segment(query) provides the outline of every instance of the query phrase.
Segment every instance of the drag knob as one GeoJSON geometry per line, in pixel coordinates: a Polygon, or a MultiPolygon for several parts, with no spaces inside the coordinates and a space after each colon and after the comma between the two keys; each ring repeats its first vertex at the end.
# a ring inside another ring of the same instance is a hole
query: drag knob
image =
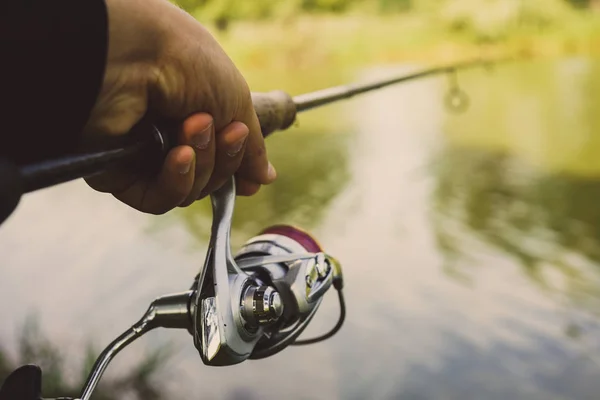
{"type": "Polygon", "coordinates": [[[250,286],[244,294],[242,301],[242,315],[247,322],[252,325],[268,325],[278,320],[283,313],[283,305],[279,293],[273,288],[269,286],[250,286]]]}

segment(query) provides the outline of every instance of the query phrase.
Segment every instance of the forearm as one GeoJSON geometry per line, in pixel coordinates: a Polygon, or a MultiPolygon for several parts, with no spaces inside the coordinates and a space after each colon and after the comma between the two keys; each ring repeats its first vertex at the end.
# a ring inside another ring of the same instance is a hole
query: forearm
{"type": "Polygon", "coordinates": [[[97,97],[103,79],[108,43],[108,25],[106,8],[103,0],[0,0],[0,52],[2,61],[0,65],[0,133],[2,140],[0,147],[0,156],[8,158],[20,164],[40,160],[68,152],[75,147],[97,97]]]}

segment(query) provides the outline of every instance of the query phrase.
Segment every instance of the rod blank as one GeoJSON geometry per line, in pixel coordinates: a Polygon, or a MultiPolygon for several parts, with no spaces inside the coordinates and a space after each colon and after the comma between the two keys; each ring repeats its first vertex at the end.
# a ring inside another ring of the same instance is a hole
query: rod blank
{"type": "MultiPolygon", "coordinates": [[[[8,162],[0,162],[0,177],[7,177],[11,179],[0,179],[0,223],[13,212],[22,194],[100,173],[120,163],[136,164],[136,160],[146,159],[150,156],[156,158],[150,161],[158,166],[169,149],[169,144],[175,133],[168,127],[144,122],[135,127],[137,141],[112,148],[103,147],[102,150],[92,151],[23,166],[17,168],[8,162]]],[[[475,60],[445,66],[426,69],[415,73],[382,80],[372,83],[342,85],[292,97],[285,92],[279,90],[266,93],[252,93],[252,99],[264,137],[268,136],[274,132],[287,129],[296,121],[297,113],[306,111],[391,85],[484,64],[497,63],[501,60],[475,60]]],[[[148,163],[137,162],[138,166],[142,165],[148,170],[148,163]]]]}

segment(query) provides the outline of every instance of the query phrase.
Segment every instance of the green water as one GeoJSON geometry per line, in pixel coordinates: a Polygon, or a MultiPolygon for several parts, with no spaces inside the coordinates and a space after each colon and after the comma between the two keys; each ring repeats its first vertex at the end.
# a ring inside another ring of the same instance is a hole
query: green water
{"type": "MultiPolygon", "coordinates": [[[[339,334],[323,344],[289,349],[273,358],[222,369],[203,366],[187,332],[156,331],[118,356],[110,371],[126,369],[148,349],[168,343],[173,351],[161,377],[172,398],[249,399],[593,399],[599,391],[600,355],[600,206],[600,140],[596,128],[600,126],[600,62],[585,58],[497,66],[494,71],[474,70],[458,74],[460,86],[469,96],[471,107],[463,114],[448,113],[443,101],[449,82],[443,77],[417,81],[373,93],[301,117],[297,128],[269,139],[268,150],[280,179],[253,198],[238,198],[233,234],[236,247],[267,225],[282,223],[297,224],[311,231],[345,267],[348,322],[339,334]]],[[[202,264],[211,216],[208,201],[159,217],[141,215],[77,182],[29,195],[12,218],[0,230],[0,319],[0,336],[9,350],[18,338],[18,328],[26,315],[36,311],[44,330],[65,352],[64,356],[76,365],[79,349],[90,337],[100,347],[138,319],[151,299],[162,294],[186,289],[202,264]]],[[[321,333],[333,325],[338,311],[333,295],[323,305],[305,336],[321,333]]],[[[379,66],[352,77],[363,81],[419,68],[415,66],[379,66]]],[[[296,93],[326,85],[313,81],[304,85],[295,78],[291,85],[296,93]]],[[[250,80],[254,88],[274,89],[258,75],[250,80]]],[[[271,81],[283,85],[284,77],[276,75],[271,81]]]]}

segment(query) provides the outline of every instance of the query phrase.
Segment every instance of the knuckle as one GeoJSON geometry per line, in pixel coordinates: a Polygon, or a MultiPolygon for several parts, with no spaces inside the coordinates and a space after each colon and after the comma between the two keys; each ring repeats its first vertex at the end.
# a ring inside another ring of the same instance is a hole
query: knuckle
{"type": "Polygon", "coordinates": [[[178,206],[178,207],[183,208],[187,207],[193,204],[195,200],[195,198],[191,196],[190,196],[181,203],[178,206]]]}
{"type": "Polygon", "coordinates": [[[92,178],[84,178],[84,180],[89,187],[96,191],[105,193],[111,191],[105,186],[107,185],[103,185],[102,181],[96,177],[92,178]]]}
{"type": "Polygon", "coordinates": [[[225,149],[224,149],[227,154],[228,158],[227,165],[227,169],[230,170],[232,169],[235,170],[246,152],[245,151],[246,144],[245,143],[240,146],[239,144],[231,144],[227,145],[225,149]]]}
{"type": "Polygon", "coordinates": [[[146,212],[154,215],[163,215],[165,214],[174,208],[175,207],[168,204],[159,204],[161,205],[156,205],[153,207],[147,210],[146,212]]]}
{"type": "Polygon", "coordinates": [[[192,188],[188,188],[178,187],[179,188],[174,188],[169,195],[169,201],[167,201],[167,204],[173,208],[174,207],[178,205],[182,202],[190,195],[191,189],[192,188]]]}
{"type": "Polygon", "coordinates": [[[163,215],[175,208],[187,198],[188,192],[184,193],[179,189],[175,190],[171,189],[165,190],[159,195],[146,199],[144,206],[141,208],[144,212],[155,215],[163,215]]]}
{"type": "Polygon", "coordinates": [[[237,120],[242,119],[246,119],[250,115],[254,113],[254,109],[252,101],[252,97],[250,89],[247,83],[244,79],[241,79],[238,85],[238,89],[235,103],[235,108],[233,112],[233,118],[237,120]]]}
{"type": "Polygon", "coordinates": [[[147,212],[150,214],[155,215],[157,216],[166,214],[170,209],[154,209],[147,212]]]}
{"type": "Polygon", "coordinates": [[[197,175],[202,175],[210,173],[214,166],[215,162],[214,149],[209,152],[203,152],[209,154],[197,154],[200,152],[196,152],[195,169],[197,175]]]}

